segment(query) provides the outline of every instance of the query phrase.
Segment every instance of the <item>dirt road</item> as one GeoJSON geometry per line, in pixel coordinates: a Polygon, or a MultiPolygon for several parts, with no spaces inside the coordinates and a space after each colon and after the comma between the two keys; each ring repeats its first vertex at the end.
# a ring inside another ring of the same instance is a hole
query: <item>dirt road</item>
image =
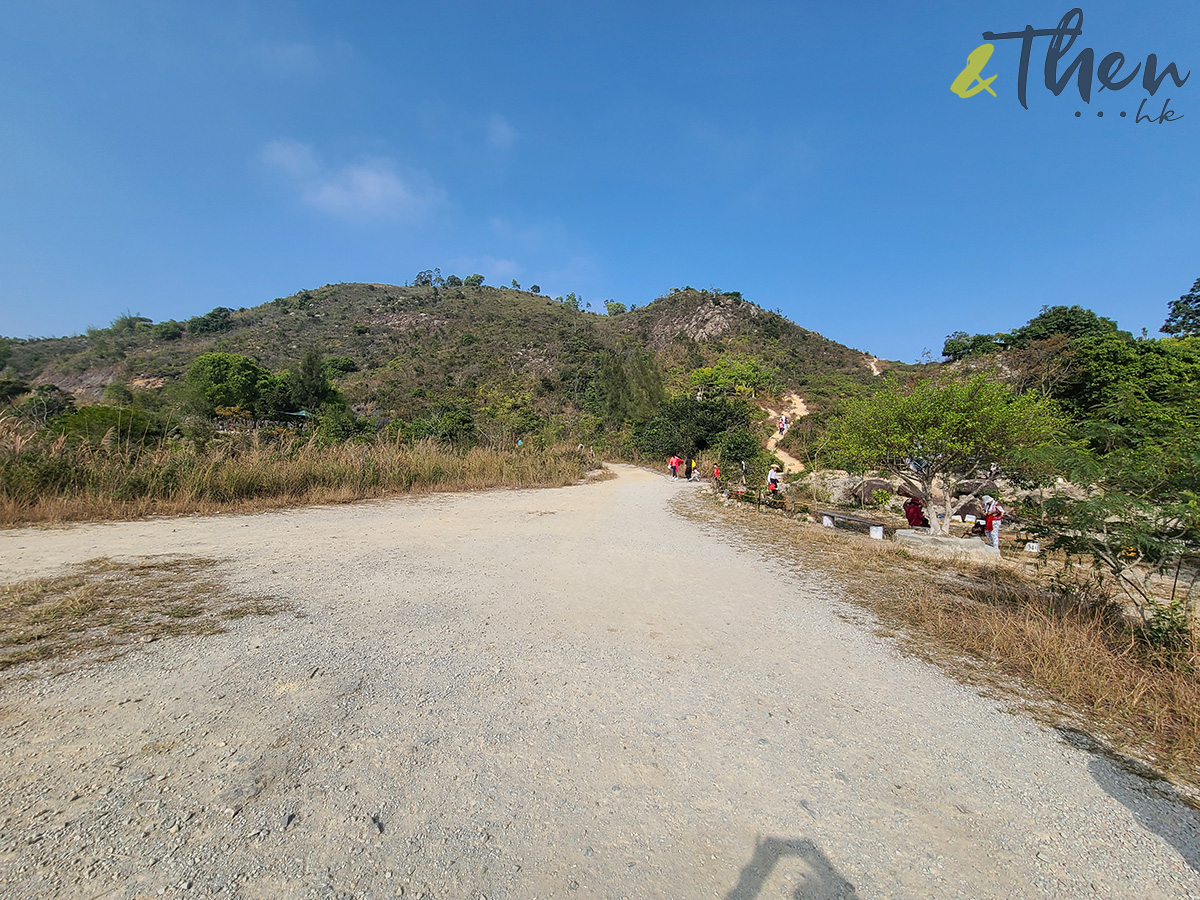
{"type": "Polygon", "coordinates": [[[294,612],[241,620],[225,635],[157,641],[113,662],[34,680],[13,669],[0,682],[0,895],[5,897],[474,898],[851,898],[1200,897],[1200,818],[1163,791],[958,685],[874,635],[821,572],[784,570],[734,535],[672,512],[696,487],[625,467],[616,479],[583,487],[397,500],[257,515],[0,532],[0,570],[11,580],[101,555],[193,554],[226,560],[230,583],[290,599],[294,612]]]}

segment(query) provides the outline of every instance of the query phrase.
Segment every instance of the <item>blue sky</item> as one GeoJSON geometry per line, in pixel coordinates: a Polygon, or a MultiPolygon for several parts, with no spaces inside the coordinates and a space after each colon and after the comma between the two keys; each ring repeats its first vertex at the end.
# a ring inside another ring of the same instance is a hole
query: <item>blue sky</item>
{"type": "MultiPolygon", "coordinates": [[[[1072,83],[1056,98],[1042,84],[1046,38],[1033,44],[1028,111],[1016,99],[1019,41],[999,41],[985,71],[998,95],[959,98],[948,88],[985,32],[1054,27],[1071,6],[1065,3],[619,3],[615,2],[379,3],[4,0],[0,16],[0,334],[34,336],[76,333],[130,311],[158,320],[247,306],[334,281],[404,282],[424,268],[579,295],[599,309],[607,298],[640,305],[683,284],[733,290],[834,339],[883,357],[912,361],[956,330],[988,332],[1020,325],[1045,305],[1082,303],[1136,332],[1161,326],[1168,304],[1200,277],[1200,74],[1149,97],[1138,78],[1126,89],[1098,91],[1086,105],[1072,83]],[[1178,121],[1134,123],[1140,102],[1157,117],[1167,97],[1178,121]]],[[[1152,52],[1184,73],[1200,67],[1200,3],[1085,3],[1083,33],[1064,62],[1086,47],[1126,54],[1125,75],[1152,52]]]]}

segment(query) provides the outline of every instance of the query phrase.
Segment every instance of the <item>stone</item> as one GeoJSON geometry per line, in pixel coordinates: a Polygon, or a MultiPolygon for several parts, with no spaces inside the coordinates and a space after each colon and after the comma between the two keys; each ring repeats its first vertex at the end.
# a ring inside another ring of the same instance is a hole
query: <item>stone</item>
{"type": "Polygon", "coordinates": [[[978,538],[965,538],[934,536],[923,530],[909,529],[902,529],[895,532],[893,541],[916,554],[935,558],[975,560],[985,562],[996,562],[1002,558],[999,551],[978,538]]]}

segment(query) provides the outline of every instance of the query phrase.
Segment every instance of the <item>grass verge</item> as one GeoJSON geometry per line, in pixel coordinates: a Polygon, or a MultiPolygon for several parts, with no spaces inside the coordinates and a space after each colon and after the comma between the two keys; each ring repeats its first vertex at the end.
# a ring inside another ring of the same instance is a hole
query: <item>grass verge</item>
{"type": "Polygon", "coordinates": [[[402,493],[573,485],[598,466],[573,448],[505,450],[478,447],[462,449],[425,440],[409,446],[382,438],[367,442],[326,445],[299,439],[271,442],[248,438],[215,444],[202,451],[176,444],[144,449],[51,446],[32,449],[0,444],[0,526],[139,518],[151,515],[211,514],[221,512],[249,513],[273,508],[353,501],[402,493]]]}
{"type": "Polygon", "coordinates": [[[34,661],[59,661],[82,657],[116,658],[137,644],[175,635],[215,634],[225,630],[225,621],[251,615],[271,615],[286,608],[285,604],[270,598],[238,594],[214,579],[215,560],[193,557],[168,557],[125,563],[101,557],[75,566],[65,574],[0,585],[0,671],[34,661]]]}
{"type": "Polygon", "coordinates": [[[748,533],[754,544],[801,567],[818,570],[838,580],[852,601],[872,611],[884,627],[895,630],[906,649],[935,663],[963,681],[1022,700],[1025,707],[1047,724],[1086,729],[1113,749],[1145,761],[1170,780],[1196,790],[1200,785],[1200,660],[1195,648],[1170,654],[1148,647],[1115,609],[1103,587],[1084,571],[1053,589],[1048,575],[1012,564],[976,565],[913,557],[903,549],[842,530],[835,530],[742,508],[729,508],[713,503],[711,514],[720,525],[748,533]]]}

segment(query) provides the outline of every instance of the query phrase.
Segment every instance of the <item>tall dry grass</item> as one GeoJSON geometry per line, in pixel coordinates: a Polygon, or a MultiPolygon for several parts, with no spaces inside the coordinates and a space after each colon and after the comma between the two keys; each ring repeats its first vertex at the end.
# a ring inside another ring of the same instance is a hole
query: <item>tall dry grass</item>
{"type": "Polygon", "coordinates": [[[69,446],[61,440],[46,446],[33,446],[22,434],[0,434],[0,526],[231,511],[244,512],[286,506],[349,501],[395,494],[508,487],[519,488],[571,485],[595,467],[582,455],[568,448],[506,450],[477,447],[462,449],[426,441],[407,446],[383,437],[366,442],[328,445],[293,435],[267,441],[251,433],[213,442],[202,451],[178,442],[145,448],[104,442],[69,446]]]}

